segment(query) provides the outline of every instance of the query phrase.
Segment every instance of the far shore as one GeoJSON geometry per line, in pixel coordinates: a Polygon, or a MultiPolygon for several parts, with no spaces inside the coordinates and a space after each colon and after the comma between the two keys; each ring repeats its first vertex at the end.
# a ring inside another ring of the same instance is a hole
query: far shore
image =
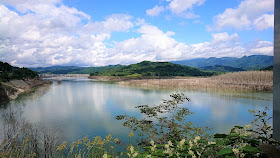
{"type": "Polygon", "coordinates": [[[203,90],[207,90],[212,91],[210,90],[235,91],[240,91],[263,92],[273,92],[273,71],[246,71],[244,72],[237,72],[224,74],[216,76],[208,77],[161,77],[135,78],[131,78],[112,76],[90,76],[89,78],[98,80],[103,81],[115,82],[122,86],[127,86],[143,88],[172,89],[184,89],[203,90]]]}

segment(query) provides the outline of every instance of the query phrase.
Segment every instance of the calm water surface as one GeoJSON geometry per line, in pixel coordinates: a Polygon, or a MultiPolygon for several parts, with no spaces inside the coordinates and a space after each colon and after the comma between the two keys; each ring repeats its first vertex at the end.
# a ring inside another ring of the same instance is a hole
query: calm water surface
{"type": "MultiPolygon", "coordinates": [[[[64,137],[69,141],[74,141],[85,136],[93,137],[96,136],[102,136],[103,138],[110,133],[113,137],[117,137],[121,139],[126,140],[128,134],[131,130],[122,126],[122,121],[115,120],[115,116],[126,113],[132,115],[140,117],[138,110],[133,107],[145,104],[153,105],[161,103],[162,99],[169,99],[169,95],[177,91],[165,90],[149,90],[127,87],[122,87],[115,84],[94,81],[87,79],[82,79],[72,78],[63,81],[62,85],[55,83],[46,90],[38,90],[37,92],[18,98],[5,107],[0,109],[1,115],[11,109],[20,109],[20,113],[18,119],[25,119],[29,122],[38,123],[50,128],[62,130],[64,137]]],[[[269,115],[272,115],[272,101],[273,97],[272,93],[213,93],[189,91],[179,91],[183,93],[192,100],[184,104],[195,113],[190,119],[195,125],[212,127],[211,133],[219,133],[229,132],[234,125],[245,125],[250,123],[253,119],[252,115],[247,111],[250,109],[261,110],[267,106],[270,108],[269,115]]]]}

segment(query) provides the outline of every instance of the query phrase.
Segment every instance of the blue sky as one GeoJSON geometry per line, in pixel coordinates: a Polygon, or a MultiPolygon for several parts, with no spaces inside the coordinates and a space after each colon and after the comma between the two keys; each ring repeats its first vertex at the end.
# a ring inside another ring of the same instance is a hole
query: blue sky
{"type": "Polygon", "coordinates": [[[274,0],[229,0],[225,1],[217,0],[101,0],[51,0],[47,1],[41,0],[1,0],[0,5],[0,36],[0,60],[19,66],[26,66],[30,67],[60,65],[91,66],[102,66],[111,64],[127,64],[136,63],[144,60],[159,61],[185,60],[196,58],[221,57],[241,57],[245,55],[273,55],[273,36],[274,0]]]}

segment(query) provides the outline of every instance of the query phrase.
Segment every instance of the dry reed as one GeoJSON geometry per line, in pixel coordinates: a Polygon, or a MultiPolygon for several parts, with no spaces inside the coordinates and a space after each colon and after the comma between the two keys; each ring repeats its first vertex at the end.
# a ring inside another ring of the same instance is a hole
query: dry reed
{"type": "Polygon", "coordinates": [[[229,73],[211,77],[205,78],[192,77],[188,78],[162,79],[147,79],[135,80],[121,81],[117,84],[124,86],[129,86],[147,88],[182,89],[191,89],[198,90],[200,89],[213,90],[248,91],[260,91],[271,92],[273,89],[273,71],[246,71],[244,72],[239,72],[229,73]]]}

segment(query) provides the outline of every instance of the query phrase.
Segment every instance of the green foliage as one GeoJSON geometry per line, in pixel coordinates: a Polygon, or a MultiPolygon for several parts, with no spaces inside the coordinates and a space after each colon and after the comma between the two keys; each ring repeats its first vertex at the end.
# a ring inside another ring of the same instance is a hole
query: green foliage
{"type": "Polygon", "coordinates": [[[4,63],[0,61],[0,80],[1,82],[5,82],[9,81],[13,79],[22,79],[33,78],[38,77],[38,73],[26,68],[22,68],[14,67],[8,64],[9,63],[4,63]]]}
{"type": "Polygon", "coordinates": [[[273,144],[271,145],[280,144],[272,138],[273,130],[271,124],[269,124],[269,123],[272,118],[272,117],[267,115],[268,109],[269,111],[268,107],[265,107],[264,111],[257,110],[249,110],[250,113],[254,115],[255,119],[252,122],[252,126],[253,124],[255,128],[250,131],[255,134],[261,142],[263,144],[273,144]]]}
{"type": "Polygon", "coordinates": [[[260,69],[262,71],[273,71],[273,66],[270,66],[260,69]]]}
{"type": "Polygon", "coordinates": [[[143,76],[193,76],[211,76],[215,74],[216,73],[202,71],[198,69],[186,66],[184,66],[167,62],[156,62],[144,61],[139,63],[126,66],[122,66],[115,69],[107,69],[103,71],[97,72],[93,74],[90,75],[95,76],[130,76],[130,77],[136,74],[140,75],[136,77],[143,76]]]}
{"type": "Polygon", "coordinates": [[[234,72],[245,71],[244,69],[240,68],[236,68],[228,66],[216,65],[212,66],[208,66],[200,68],[199,69],[207,71],[211,71],[222,72],[234,72]]]}
{"type": "Polygon", "coordinates": [[[192,114],[186,107],[182,106],[185,101],[190,101],[190,99],[181,94],[171,94],[171,100],[163,100],[162,104],[151,107],[147,105],[136,106],[144,116],[140,120],[135,117],[126,115],[119,115],[115,118],[118,120],[124,120],[123,125],[137,132],[142,139],[138,141],[138,145],[142,145],[143,153],[141,154],[152,157],[258,157],[262,155],[262,153],[258,148],[258,146],[264,143],[278,144],[278,142],[274,141],[268,134],[271,128],[266,122],[271,118],[266,118],[266,111],[262,112],[258,111],[254,113],[256,118],[253,122],[254,128],[250,125],[246,125],[245,127],[239,126],[234,127],[229,134],[217,134],[213,136],[207,134],[203,128],[198,127],[194,127],[192,123],[187,121],[186,117],[192,114]],[[271,140],[265,142],[264,140],[271,140]]]}
{"type": "Polygon", "coordinates": [[[151,106],[145,105],[138,106],[135,108],[139,108],[140,112],[144,116],[139,119],[135,117],[126,115],[120,115],[116,116],[116,120],[125,120],[122,126],[128,127],[137,132],[141,140],[138,140],[139,145],[147,145],[151,139],[159,144],[163,144],[170,140],[173,142],[178,142],[185,138],[193,138],[198,135],[208,138],[208,136],[203,128],[194,126],[193,123],[187,120],[187,116],[194,114],[190,110],[183,105],[184,101],[190,101],[190,99],[181,94],[176,93],[169,96],[172,98],[169,100],[163,100],[163,103],[161,104],[150,107],[151,106]]]}
{"type": "Polygon", "coordinates": [[[244,56],[241,58],[227,57],[217,58],[213,57],[205,59],[205,58],[194,59],[190,60],[178,61],[174,61],[171,63],[173,63],[190,66],[198,68],[202,67],[218,65],[234,67],[235,68],[241,68],[247,70],[257,70],[273,65],[273,56],[259,55],[254,55],[250,56],[244,56]]]}

